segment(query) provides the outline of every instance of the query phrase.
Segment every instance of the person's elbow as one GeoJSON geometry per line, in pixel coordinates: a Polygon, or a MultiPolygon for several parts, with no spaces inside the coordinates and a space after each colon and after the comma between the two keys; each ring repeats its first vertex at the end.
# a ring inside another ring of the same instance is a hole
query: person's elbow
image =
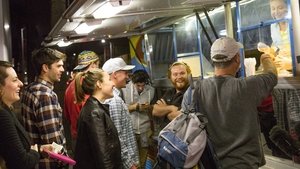
{"type": "Polygon", "coordinates": [[[171,121],[181,114],[183,112],[179,111],[174,111],[176,112],[172,112],[167,115],[169,116],[167,116],[170,121],[171,121]]]}
{"type": "Polygon", "coordinates": [[[160,113],[158,111],[158,106],[156,103],[154,106],[153,104],[152,116],[160,117],[160,113]]]}
{"type": "Polygon", "coordinates": [[[157,117],[161,117],[165,116],[165,113],[163,113],[162,108],[162,106],[157,104],[156,104],[154,105],[153,106],[152,115],[157,117]]]}

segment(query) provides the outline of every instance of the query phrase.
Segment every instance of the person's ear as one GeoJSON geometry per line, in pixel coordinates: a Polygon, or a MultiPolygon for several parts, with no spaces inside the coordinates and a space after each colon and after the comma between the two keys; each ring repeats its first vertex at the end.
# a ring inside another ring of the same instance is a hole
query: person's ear
{"type": "Polygon", "coordinates": [[[236,64],[236,66],[237,64],[239,68],[241,64],[240,55],[237,53],[234,59],[234,61],[236,64]]]}
{"type": "Polygon", "coordinates": [[[48,65],[44,64],[42,66],[42,71],[44,72],[48,72],[49,68],[48,65]]]}
{"type": "Polygon", "coordinates": [[[102,89],[102,84],[99,80],[96,82],[96,86],[100,89],[102,89]]]}
{"type": "Polygon", "coordinates": [[[115,79],[116,77],[116,72],[112,72],[110,76],[111,76],[111,78],[115,79]]]}

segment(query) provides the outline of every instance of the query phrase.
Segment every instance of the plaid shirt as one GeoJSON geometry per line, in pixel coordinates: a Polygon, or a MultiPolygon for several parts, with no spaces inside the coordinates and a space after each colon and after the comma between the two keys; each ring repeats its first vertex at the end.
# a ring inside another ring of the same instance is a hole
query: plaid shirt
{"type": "Polygon", "coordinates": [[[131,118],[129,114],[129,112],[126,105],[120,96],[119,97],[120,93],[116,88],[113,89],[114,97],[105,101],[105,103],[110,105],[109,106],[110,116],[112,120],[118,131],[119,138],[121,145],[121,152],[123,164],[123,169],[129,169],[134,163],[137,167],[139,163],[138,151],[135,137],[132,124],[131,118]]]}
{"type": "Polygon", "coordinates": [[[289,128],[294,128],[296,123],[300,122],[300,95],[300,90],[298,89],[274,89],[272,94],[273,96],[273,101],[274,113],[277,120],[277,123],[281,128],[286,129],[286,126],[289,126],[289,128]]]}
{"type": "MultiPolygon", "coordinates": [[[[65,145],[65,138],[63,133],[62,116],[62,110],[58,101],[57,95],[53,90],[53,84],[41,79],[39,79],[27,86],[24,90],[21,101],[22,105],[21,110],[23,123],[25,128],[29,134],[32,144],[39,144],[37,145],[46,144],[50,144],[54,142],[61,145],[65,145]]],[[[53,160],[46,158],[41,159],[38,167],[40,169],[54,169],[58,168],[58,163],[53,160]]]]}

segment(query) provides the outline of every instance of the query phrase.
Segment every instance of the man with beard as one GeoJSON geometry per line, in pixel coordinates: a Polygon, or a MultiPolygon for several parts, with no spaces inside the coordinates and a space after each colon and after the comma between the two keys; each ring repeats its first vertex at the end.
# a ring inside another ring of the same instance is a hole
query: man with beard
{"type": "Polygon", "coordinates": [[[179,115],[181,107],[183,96],[185,92],[189,86],[188,76],[191,74],[191,69],[186,63],[178,61],[172,64],[168,70],[168,77],[171,81],[174,87],[174,88],[170,89],[165,93],[161,99],[159,99],[153,107],[152,115],[154,116],[161,117],[167,117],[166,121],[164,122],[168,123],[178,115],[179,115]]]}

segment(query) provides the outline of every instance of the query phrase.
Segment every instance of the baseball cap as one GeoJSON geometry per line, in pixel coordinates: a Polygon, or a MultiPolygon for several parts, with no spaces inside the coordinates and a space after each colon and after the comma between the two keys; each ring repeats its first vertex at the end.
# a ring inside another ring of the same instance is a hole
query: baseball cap
{"type": "Polygon", "coordinates": [[[109,74],[110,74],[117,71],[122,70],[130,70],[134,68],[136,66],[132,65],[127,65],[123,59],[118,57],[116,58],[112,58],[106,61],[103,66],[102,69],[108,73],[109,74]]]}
{"type": "Polygon", "coordinates": [[[87,50],[83,51],[78,55],[78,65],[72,70],[81,70],[85,68],[91,64],[92,63],[98,60],[99,60],[99,58],[97,54],[95,52],[91,51],[85,51],[87,50]]]}
{"type": "Polygon", "coordinates": [[[243,46],[241,43],[237,42],[232,38],[228,37],[222,37],[218,39],[212,44],[211,51],[211,57],[212,61],[217,62],[225,62],[229,61],[238,53],[240,48],[243,48],[243,46]],[[222,55],[225,57],[218,58],[214,57],[217,55],[222,55]]]}

